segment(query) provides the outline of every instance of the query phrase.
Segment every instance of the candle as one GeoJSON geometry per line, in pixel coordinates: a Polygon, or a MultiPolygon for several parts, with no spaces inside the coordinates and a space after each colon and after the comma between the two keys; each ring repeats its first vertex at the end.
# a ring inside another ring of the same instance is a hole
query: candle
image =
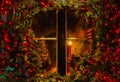
{"type": "Polygon", "coordinates": [[[68,41],[67,49],[67,53],[68,61],[71,60],[72,52],[72,41],[68,41]]]}

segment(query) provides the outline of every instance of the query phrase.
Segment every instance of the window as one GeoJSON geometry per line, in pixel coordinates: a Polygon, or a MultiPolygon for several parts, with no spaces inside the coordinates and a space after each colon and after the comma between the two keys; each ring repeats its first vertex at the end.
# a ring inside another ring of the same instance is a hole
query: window
{"type": "Polygon", "coordinates": [[[38,59],[40,59],[41,62],[42,60],[42,64],[41,68],[43,69],[46,69],[48,71],[52,70],[53,72],[57,71],[57,65],[56,61],[57,62],[56,60],[57,56],[56,58],[57,54],[57,37],[56,33],[57,34],[56,19],[56,10],[52,11],[48,11],[47,13],[45,12],[41,12],[34,17],[33,20],[33,28],[32,28],[35,34],[36,38],[35,37],[35,42],[36,42],[38,46],[37,48],[39,48],[38,50],[39,54],[38,59]]]}
{"type": "Polygon", "coordinates": [[[32,28],[35,33],[36,38],[35,39],[36,43],[37,42],[39,46],[40,56],[39,54],[40,60],[44,61],[42,63],[42,67],[40,67],[47,70],[51,70],[53,72],[60,72],[62,76],[63,75],[66,75],[64,74],[70,73],[70,68],[72,68],[75,70],[77,70],[77,67],[75,67],[77,63],[75,62],[78,61],[80,59],[81,55],[82,55],[89,52],[89,48],[90,42],[86,43],[85,44],[86,38],[86,30],[83,30],[84,27],[83,22],[85,22],[85,18],[76,17],[74,14],[74,10],[64,10],[56,11],[58,10],[53,10],[53,11],[41,12],[33,18],[33,28],[32,28]]]}

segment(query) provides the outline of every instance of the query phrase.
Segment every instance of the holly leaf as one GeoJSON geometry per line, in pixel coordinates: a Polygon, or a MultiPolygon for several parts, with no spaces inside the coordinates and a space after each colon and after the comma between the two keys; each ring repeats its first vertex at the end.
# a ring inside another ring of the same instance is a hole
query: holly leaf
{"type": "Polygon", "coordinates": [[[16,28],[17,29],[19,29],[21,27],[17,25],[16,28]]]}
{"type": "Polygon", "coordinates": [[[6,79],[5,75],[1,75],[3,76],[0,76],[1,79],[6,79]]]}
{"type": "Polygon", "coordinates": [[[86,13],[87,17],[94,15],[93,14],[93,13],[89,11],[86,13]]]}
{"type": "Polygon", "coordinates": [[[96,20],[98,17],[98,15],[96,14],[93,16],[96,20]]]}

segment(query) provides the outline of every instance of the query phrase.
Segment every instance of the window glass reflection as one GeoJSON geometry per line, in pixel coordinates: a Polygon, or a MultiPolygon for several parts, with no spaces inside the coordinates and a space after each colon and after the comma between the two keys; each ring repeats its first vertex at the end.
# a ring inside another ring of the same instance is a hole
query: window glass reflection
{"type": "Polygon", "coordinates": [[[38,52],[37,59],[39,64],[40,62],[39,66],[40,65],[39,67],[41,71],[42,68],[43,70],[56,72],[56,41],[54,40],[36,40],[35,42],[36,46],[37,54],[38,52]]]}
{"type": "Polygon", "coordinates": [[[75,70],[78,70],[80,66],[79,67],[78,61],[80,61],[82,57],[83,56],[84,56],[90,53],[91,51],[91,47],[90,49],[92,41],[91,36],[87,36],[92,32],[90,28],[89,30],[90,25],[89,24],[89,20],[83,16],[81,16],[77,17],[74,12],[76,11],[74,10],[68,10],[67,15],[67,47],[66,45],[67,51],[67,73],[71,73],[71,69],[70,71],[71,68],[75,70]]]}
{"type": "Polygon", "coordinates": [[[73,68],[71,69],[78,70],[79,68],[79,64],[77,62],[81,60],[80,58],[83,56],[84,56],[91,52],[90,45],[90,43],[77,39],[75,40],[67,40],[67,73],[70,73],[72,71],[69,69],[73,68]]]}
{"type": "Polygon", "coordinates": [[[88,25],[89,27],[88,23],[89,24],[87,21],[87,17],[86,19],[84,16],[76,16],[75,13],[77,11],[73,10],[68,10],[67,15],[67,38],[79,38],[83,39],[85,36],[85,30],[86,32],[85,28],[89,28],[88,25]]]}
{"type": "Polygon", "coordinates": [[[53,37],[51,38],[56,37],[56,11],[48,11],[47,13],[45,12],[41,12],[38,14],[33,18],[33,22],[32,27],[34,28],[32,28],[35,33],[36,37],[36,38],[47,37],[53,37]],[[50,34],[53,34],[54,32],[54,35],[50,36],[50,34]]]}

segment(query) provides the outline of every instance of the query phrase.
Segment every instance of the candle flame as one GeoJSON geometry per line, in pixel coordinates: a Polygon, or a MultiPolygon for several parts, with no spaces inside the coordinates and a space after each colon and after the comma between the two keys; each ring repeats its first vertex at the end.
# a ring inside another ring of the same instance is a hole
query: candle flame
{"type": "Polygon", "coordinates": [[[72,45],[72,41],[68,41],[68,45],[72,45]]]}

